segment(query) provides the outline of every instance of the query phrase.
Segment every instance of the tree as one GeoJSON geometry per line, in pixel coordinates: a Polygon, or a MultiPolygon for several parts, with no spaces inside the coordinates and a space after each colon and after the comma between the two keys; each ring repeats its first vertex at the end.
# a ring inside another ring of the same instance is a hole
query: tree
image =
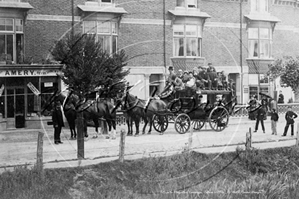
{"type": "MultiPolygon", "coordinates": [[[[95,40],[95,36],[84,34],[77,34],[73,36],[69,35],[58,41],[52,50],[51,53],[54,59],[65,65],[62,71],[64,75],[62,79],[67,86],[77,95],[81,98],[94,91],[100,86],[108,87],[113,84],[122,80],[125,76],[129,74],[129,70],[125,70],[127,57],[123,50],[117,53],[111,55],[104,51],[103,50],[101,44],[95,40]]],[[[125,86],[121,84],[110,93],[111,97],[115,96],[117,90],[125,86]]]]}
{"type": "MultiPolygon", "coordinates": [[[[116,83],[121,81],[125,76],[129,74],[129,70],[125,70],[127,57],[123,50],[117,53],[111,54],[111,55],[104,51],[100,43],[96,41],[95,36],[91,35],[83,34],[70,35],[70,34],[57,42],[51,52],[54,59],[64,65],[63,70],[62,69],[63,75],[62,79],[67,86],[69,90],[79,97],[80,101],[84,99],[89,94],[96,91],[100,86],[107,88],[116,83]]],[[[78,151],[77,155],[79,159],[84,158],[83,121],[83,115],[82,111],[77,111],[77,121],[78,135],[77,139],[78,151]]],[[[110,89],[110,97],[114,97],[119,91],[125,87],[124,82],[110,89]]]]}
{"type": "Polygon", "coordinates": [[[294,58],[290,56],[288,56],[281,59],[277,59],[273,64],[269,65],[269,69],[268,74],[271,79],[271,80],[275,80],[278,77],[280,77],[280,81],[282,86],[287,87],[291,87],[294,93],[298,95],[299,83],[299,57],[294,58]]]}

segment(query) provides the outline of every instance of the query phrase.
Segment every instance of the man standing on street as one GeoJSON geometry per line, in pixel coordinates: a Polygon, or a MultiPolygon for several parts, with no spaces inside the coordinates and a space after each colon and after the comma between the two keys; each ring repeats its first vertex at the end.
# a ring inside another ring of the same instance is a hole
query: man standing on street
{"type": "Polygon", "coordinates": [[[258,128],[259,122],[261,122],[261,126],[262,126],[263,133],[265,133],[264,120],[265,117],[267,112],[266,105],[266,101],[263,99],[259,109],[258,108],[257,115],[255,129],[254,133],[257,132],[258,128]]]}
{"type": "Polygon", "coordinates": [[[277,129],[276,125],[277,127],[277,122],[279,118],[278,113],[277,113],[275,108],[273,108],[271,112],[271,123],[272,135],[277,135],[277,129]]]}
{"type": "Polygon", "coordinates": [[[60,101],[57,100],[55,103],[55,107],[53,109],[52,114],[52,118],[54,130],[54,143],[57,144],[62,144],[60,137],[62,127],[64,126],[63,117],[61,109],[61,105],[60,101]]]}
{"type": "Polygon", "coordinates": [[[294,119],[297,118],[298,115],[292,111],[292,107],[290,106],[289,105],[288,110],[285,115],[286,123],[286,124],[283,135],[281,136],[286,136],[287,134],[288,129],[291,124],[291,136],[295,135],[294,134],[294,119]]]}

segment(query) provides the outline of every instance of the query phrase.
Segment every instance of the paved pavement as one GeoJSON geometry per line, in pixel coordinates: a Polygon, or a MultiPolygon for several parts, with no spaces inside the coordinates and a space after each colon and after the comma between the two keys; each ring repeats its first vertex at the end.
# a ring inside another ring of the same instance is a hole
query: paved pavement
{"type": "MultiPolygon", "coordinates": [[[[90,138],[85,140],[84,144],[85,150],[84,160],[77,160],[77,140],[69,140],[70,132],[68,129],[63,129],[62,136],[63,144],[57,145],[53,144],[53,129],[48,126],[43,129],[31,130],[20,129],[13,131],[8,131],[0,133],[0,160],[0,171],[6,169],[10,169],[17,165],[22,165],[27,164],[30,168],[36,161],[38,132],[44,132],[43,155],[44,168],[51,168],[81,166],[99,163],[118,159],[120,138],[119,133],[117,135],[117,139],[113,140],[107,139],[102,135],[95,139],[91,138],[94,134],[94,128],[89,128],[90,138]]],[[[190,139],[192,141],[190,147],[193,150],[204,153],[222,153],[236,150],[237,146],[243,148],[245,144],[246,135],[250,127],[253,132],[255,122],[244,118],[230,118],[228,127],[223,132],[216,132],[210,129],[209,124],[205,125],[202,130],[181,134],[176,133],[173,124],[170,124],[164,135],[159,135],[156,131],[149,135],[141,135],[137,137],[127,136],[125,146],[125,159],[133,159],[147,157],[170,155],[180,153],[187,148],[190,139]]],[[[278,135],[271,135],[271,126],[269,117],[265,122],[266,132],[265,134],[260,130],[252,135],[253,146],[257,148],[270,148],[286,146],[291,146],[296,144],[296,136],[291,137],[289,133],[286,137],[281,137],[285,124],[282,114],[277,125],[278,135]]],[[[117,126],[118,133],[122,129],[128,129],[124,126],[117,126]]],[[[295,125],[295,133],[297,130],[297,125],[295,125]]]]}

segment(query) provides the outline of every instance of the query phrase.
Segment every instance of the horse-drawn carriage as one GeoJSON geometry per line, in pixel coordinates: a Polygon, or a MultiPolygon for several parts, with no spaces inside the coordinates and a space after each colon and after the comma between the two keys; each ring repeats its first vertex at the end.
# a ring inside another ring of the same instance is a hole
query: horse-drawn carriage
{"type": "Polygon", "coordinates": [[[200,130],[204,125],[207,122],[213,130],[217,131],[221,131],[225,129],[229,121],[229,117],[233,110],[236,103],[236,98],[232,94],[231,90],[202,90],[200,94],[195,91],[190,96],[189,92],[185,93],[183,92],[180,97],[176,97],[176,91],[174,90],[172,91],[167,91],[167,93],[163,93],[160,95],[160,99],[168,102],[168,106],[167,110],[157,111],[153,117],[153,126],[156,131],[163,133],[168,127],[169,121],[173,119],[174,121],[175,130],[179,133],[182,134],[186,133],[192,126],[194,130],[200,130]],[[206,96],[207,100],[202,103],[203,96],[206,96]],[[216,97],[222,95],[222,98],[216,99],[216,97]]]}

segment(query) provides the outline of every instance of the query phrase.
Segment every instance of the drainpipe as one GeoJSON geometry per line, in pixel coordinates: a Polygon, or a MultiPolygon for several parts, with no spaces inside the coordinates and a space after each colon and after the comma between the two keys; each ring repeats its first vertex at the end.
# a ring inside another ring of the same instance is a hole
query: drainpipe
{"type": "Polygon", "coordinates": [[[242,11],[242,1],[244,0],[240,0],[240,58],[241,74],[241,104],[243,104],[243,90],[244,92],[243,87],[243,64],[242,49],[242,24],[243,20],[242,11]]]}

